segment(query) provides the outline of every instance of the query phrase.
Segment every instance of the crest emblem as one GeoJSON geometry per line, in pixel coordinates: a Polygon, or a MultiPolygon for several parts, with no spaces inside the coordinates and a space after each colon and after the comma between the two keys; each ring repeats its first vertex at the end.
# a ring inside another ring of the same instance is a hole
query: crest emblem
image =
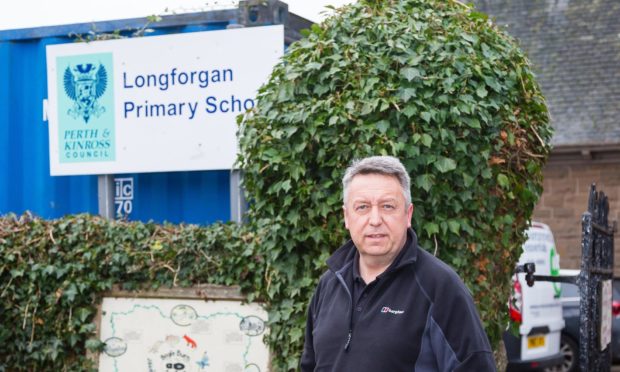
{"type": "Polygon", "coordinates": [[[105,92],[107,85],[107,72],[105,68],[101,63],[97,66],[91,63],[85,64],[78,64],[72,67],[69,65],[65,70],[63,79],[65,94],[74,102],[73,107],[68,110],[68,114],[74,118],[82,117],[87,124],[91,117],[98,117],[105,112],[105,108],[98,104],[98,100],[105,92]]]}

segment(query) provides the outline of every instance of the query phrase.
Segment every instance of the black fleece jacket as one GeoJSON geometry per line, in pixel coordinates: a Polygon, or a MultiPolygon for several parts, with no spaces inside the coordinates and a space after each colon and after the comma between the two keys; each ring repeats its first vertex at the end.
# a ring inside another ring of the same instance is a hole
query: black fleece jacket
{"type": "Polygon", "coordinates": [[[301,371],[349,371],[353,372],[400,371],[474,371],[479,372],[496,371],[491,349],[470,293],[456,273],[447,265],[419,247],[414,231],[409,228],[407,242],[393,263],[365,289],[366,295],[354,300],[352,294],[354,260],[358,257],[355,245],[350,241],[336,251],[327,261],[329,270],[322,276],[309,306],[304,348],[301,363],[301,371]]]}

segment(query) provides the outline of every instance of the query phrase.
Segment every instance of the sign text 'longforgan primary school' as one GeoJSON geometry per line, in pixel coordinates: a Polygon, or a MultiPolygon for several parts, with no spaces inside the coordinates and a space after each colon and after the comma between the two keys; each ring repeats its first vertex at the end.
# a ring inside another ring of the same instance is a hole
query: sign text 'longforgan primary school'
{"type": "Polygon", "coordinates": [[[48,110],[50,141],[50,169],[52,175],[107,174],[199,170],[231,169],[237,155],[236,116],[254,107],[257,89],[264,83],[284,51],[284,26],[267,26],[84,43],[47,46],[48,94],[48,110]]]}

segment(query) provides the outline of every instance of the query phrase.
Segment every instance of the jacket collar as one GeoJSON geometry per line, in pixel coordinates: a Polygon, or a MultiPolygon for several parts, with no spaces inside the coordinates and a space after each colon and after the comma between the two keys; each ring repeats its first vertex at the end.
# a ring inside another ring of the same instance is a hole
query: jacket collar
{"type": "MultiPolygon", "coordinates": [[[[356,255],[357,249],[352,240],[348,240],[345,244],[335,251],[327,261],[327,265],[330,270],[334,272],[338,272],[351,266],[356,255]]],[[[415,262],[418,254],[417,247],[417,236],[413,229],[408,228],[407,233],[407,241],[403,249],[395,259],[397,260],[396,265],[392,265],[385,271],[387,272],[396,270],[405,265],[415,262]]]]}

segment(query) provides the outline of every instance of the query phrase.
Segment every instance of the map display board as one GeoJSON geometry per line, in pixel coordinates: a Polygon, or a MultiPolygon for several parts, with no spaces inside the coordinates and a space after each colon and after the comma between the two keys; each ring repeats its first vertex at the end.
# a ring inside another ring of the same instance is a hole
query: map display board
{"type": "Polygon", "coordinates": [[[207,301],[199,299],[120,298],[104,297],[102,304],[99,334],[101,339],[105,344],[104,350],[99,356],[99,371],[106,372],[143,371],[156,372],[181,371],[256,372],[269,371],[269,351],[263,340],[266,328],[267,312],[258,304],[245,304],[240,301],[223,300],[207,301]]]}

